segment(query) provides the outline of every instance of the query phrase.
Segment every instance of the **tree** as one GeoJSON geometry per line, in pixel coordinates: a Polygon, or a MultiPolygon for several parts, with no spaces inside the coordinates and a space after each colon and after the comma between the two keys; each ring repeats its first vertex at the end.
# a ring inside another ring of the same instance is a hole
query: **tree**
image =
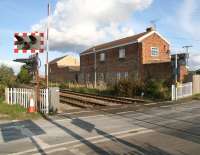
{"type": "Polygon", "coordinates": [[[32,77],[29,73],[28,68],[27,70],[26,65],[23,65],[20,70],[20,71],[17,76],[17,82],[21,83],[22,84],[29,84],[32,79],[32,77]]]}
{"type": "Polygon", "coordinates": [[[0,68],[0,84],[3,85],[10,87],[15,83],[15,77],[13,69],[4,65],[1,65],[0,68]]]}
{"type": "Polygon", "coordinates": [[[15,83],[15,77],[13,69],[8,67],[4,65],[1,65],[0,68],[0,98],[4,96],[5,87],[13,87],[15,83]]]}

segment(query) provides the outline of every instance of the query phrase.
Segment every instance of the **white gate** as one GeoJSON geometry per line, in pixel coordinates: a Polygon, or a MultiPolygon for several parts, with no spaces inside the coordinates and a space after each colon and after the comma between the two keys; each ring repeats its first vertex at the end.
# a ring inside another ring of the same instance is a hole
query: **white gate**
{"type": "MultiPolygon", "coordinates": [[[[5,98],[7,103],[10,104],[18,104],[24,107],[24,108],[28,108],[30,103],[30,97],[32,96],[34,99],[36,107],[37,106],[35,97],[35,93],[33,89],[19,88],[6,88],[5,91],[5,98]]],[[[40,89],[40,99],[39,106],[38,108],[39,112],[46,114],[49,113],[49,108],[48,95],[48,89],[40,89]]]]}
{"type": "Polygon", "coordinates": [[[183,98],[188,97],[193,95],[193,91],[192,82],[188,82],[188,83],[181,84],[177,86],[177,89],[174,84],[173,86],[172,84],[172,100],[180,99],[183,98]]]}
{"type": "Polygon", "coordinates": [[[39,107],[40,105],[39,109],[41,113],[48,113],[49,111],[49,106],[48,97],[49,93],[48,95],[48,89],[40,89],[40,98],[39,103],[40,101],[39,107]]]}

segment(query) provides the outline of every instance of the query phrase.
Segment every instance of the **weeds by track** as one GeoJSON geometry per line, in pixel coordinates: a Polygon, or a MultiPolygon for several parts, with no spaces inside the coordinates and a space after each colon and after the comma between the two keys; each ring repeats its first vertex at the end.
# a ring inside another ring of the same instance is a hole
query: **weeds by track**
{"type": "Polygon", "coordinates": [[[148,101],[140,99],[127,98],[113,97],[107,96],[103,96],[91,94],[82,93],[76,92],[66,89],[61,89],[60,92],[60,102],[64,104],[68,104],[79,107],[84,108],[89,108],[107,106],[121,105],[128,104],[132,104],[147,103],[148,101]]]}

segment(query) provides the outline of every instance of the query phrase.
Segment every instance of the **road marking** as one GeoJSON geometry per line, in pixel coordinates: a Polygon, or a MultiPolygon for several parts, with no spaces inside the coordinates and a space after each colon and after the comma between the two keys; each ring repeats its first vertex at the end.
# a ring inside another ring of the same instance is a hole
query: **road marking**
{"type": "MultiPolygon", "coordinates": [[[[136,128],[138,129],[133,129],[122,131],[110,133],[102,135],[95,136],[82,139],[78,140],[77,139],[67,142],[57,144],[53,145],[52,145],[41,147],[43,150],[49,149],[57,147],[62,147],[64,145],[69,145],[74,143],[78,143],[79,141],[79,143],[86,140],[89,141],[95,141],[95,139],[97,139],[96,142],[99,139],[105,139],[110,140],[104,136],[109,135],[117,137],[124,134],[125,135],[127,134],[134,135],[150,132],[151,132],[155,131],[150,129],[144,128],[136,128]]],[[[39,149],[36,148],[32,149],[16,153],[9,154],[12,155],[18,155],[29,154],[31,152],[37,152],[38,150],[39,149]]]]}
{"type": "Polygon", "coordinates": [[[81,152],[76,148],[77,149],[73,148],[75,149],[70,149],[69,151],[76,155],[87,155],[85,153],[81,152]]]}
{"type": "MultiPolygon", "coordinates": [[[[67,148],[63,147],[59,147],[61,148],[56,148],[52,150],[48,151],[45,151],[45,154],[54,153],[55,152],[67,150],[67,148]]],[[[41,155],[41,153],[34,153],[36,154],[32,154],[35,155],[41,155]]]]}
{"type": "MultiPolygon", "coordinates": [[[[78,118],[93,118],[97,117],[110,116],[114,116],[118,114],[124,114],[134,112],[138,112],[134,110],[131,111],[119,112],[111,114],[106,114],[108,113],[103,114],[99,114],[90,116],[85,116],[75,117],[78,118]]],[[[72,120],[73,118],[72,119],[68,118],[63,118],[65,119],[56,119],[57,122],[67,120],[72,120]]]]}
{"type": "MultiPolygon", "coordinates": [[[[90,110],[84,111],[72,112],[60,113],[60,116],[62,116],[62,114],[78,114],[83,113],[96,112],[106,111],[110,110],[119,109],[123,109],[119,107],[114,107],[112,108],[108,108],[96,110],[92,110],[94,111],[90,110]]],[[[122,107],[125,108],[127,107],[122,107]]]]}
{"type": "Polygon", "coordinates": [[[146,106],[155,105],[159,103],[146,103],[148,104],[143,104],[146,106]]]}
{"type": "MultiPolygon", "coordinates": [[[[126,133],[122,135],[117,136],[113,136],[118,139],[132,136],[142,134],[154,132],[154,130],[148,129],[147,130],[139,131],[141,132],[130,133],[126,133]]],[[[104,138],[102,139],[98,139],[91,142],[94,144],[103,142],[110,141],[110,139],[114,139],[112,138],[108,139],[110,138],[104,138]]],[[[79,144],[73,145],[73,149],[74,148],[80,147],[84,145],[84,143],[79,144]]]]}

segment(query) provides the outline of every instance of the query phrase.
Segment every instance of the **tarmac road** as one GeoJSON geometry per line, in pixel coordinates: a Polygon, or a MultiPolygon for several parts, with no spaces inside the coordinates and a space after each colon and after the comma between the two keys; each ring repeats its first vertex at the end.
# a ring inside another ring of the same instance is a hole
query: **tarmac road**
{"type": "Polygon", "coordinates": [[[200,155],[200,101],[193,101],[189,103],[174,105],[160,105],[156,107],[142,108],[125,107],[121,108],[117,107],[107,110],[106,109],[98,111],[85,110],[71,111],[44,119],[33,121],[32,120],[8,122],[0,122],[0,154],[33,155],[45,154],[56,155],[93,155],[97,154],[108,155],[106,154],[115,155],[200,155]]]}

